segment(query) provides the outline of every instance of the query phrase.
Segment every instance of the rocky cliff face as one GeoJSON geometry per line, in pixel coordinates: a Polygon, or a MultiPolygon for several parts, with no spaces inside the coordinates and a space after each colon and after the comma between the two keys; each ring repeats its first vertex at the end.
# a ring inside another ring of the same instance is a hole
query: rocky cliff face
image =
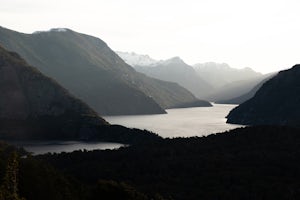
{"type": "Polygon", "coordinates": [[[86,138],[91,133],[92,127],[107,124],[105,120],[101,118],[91,109],[85,104],[72,96],[64,89],[51,79],[46,77],[34,68],[28,65],[18,54],[6,51],[4,48],[0,47],[0,138],[7,138],[21,139],[50,138],[60,139],[67,138],[86,138]]]}
{"type": "Polygon", "coordinates": [[[291,69],[282,71],[265,83],[263,85],[257,92],[254,97],[247,101],[242,104],[234,109],[229,113],[227,122],[231,123],[249,125],[284,125],[300,127],[300,65],[296,65],[291,69]]]}

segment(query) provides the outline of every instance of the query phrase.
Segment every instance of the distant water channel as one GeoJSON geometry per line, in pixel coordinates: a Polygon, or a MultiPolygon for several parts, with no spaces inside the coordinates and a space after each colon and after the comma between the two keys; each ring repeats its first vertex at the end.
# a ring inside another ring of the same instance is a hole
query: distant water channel
{"type": "Polygon", "coordinates": [[[12,143],[17,146],[22,147],[27,151],[33,153],[33,155],[36,155],[45,154],[49,152],[51,153],[72,152],[76,150],[85,150],[89,151],[94,150],[117,149],[125,145],[117,143],[99,142],[90,142],[68,141],[19,141],[21,142],[16,142],[12,143]]]}
{"type": "Polygon", "coordinates": [[[181,137],[202,136],[208,135],[214,133],[221,132],[243,126],[230,124],[226,124],[226,117],[231,109],[233,109],[236,105],[217,104],[213,104],[213,107],[200,107],[192,108],[170,109],[167,110],[167,114],[159,115],[140,115],[118,116],[106,116],[104,117],[109,123],[114,124],[119,124],[124,126],[133,128],[146,129],[156,133],[161,136],[165,138],[181,137]]]}

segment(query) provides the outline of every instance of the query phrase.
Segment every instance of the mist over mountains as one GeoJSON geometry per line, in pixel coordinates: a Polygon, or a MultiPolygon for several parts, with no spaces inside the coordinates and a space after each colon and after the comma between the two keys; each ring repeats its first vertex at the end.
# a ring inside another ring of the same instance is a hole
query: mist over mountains
{"type": "MultiPolygon", "coordinates": [[[[263,75],[264,79],[262,80],[250,90],[250,91],[243,94],[234,98],[221,100],[219,100],[215,103],[228,104],[240,104],[252,98],[265,82],[272,78],[274,75],[272,72],[271,74],[263,75]]],[[[258,79],[253,83],[256,83],[258,79]]],[[[243,91],[245,90],[244,88],[243,91]]]]}
{"type": "Polygon", "coordinates": [[[0,200],[300,200],[300,11],[300,1],[295,0],[279,1],[239,1],[233,0],[143,1],[135,0],[123,1],[87,0],[83,1],[17,0],[1,0],[0,7],[0,200]]]}
{"type": "Polygon", "coordinates": [[[205,81],[200,78],[192,67],[186,64],[180,57],[174,57],[167,60],[156,63],[151,65],[151,67],[147,66],[133,66],[136,70],[149,76],[155,78],[166,81],[175,82],[192,92],[195,96],[201,99],[205,98],[213,89],[213,87],[205,81]]]}
{"type": "Polygon", "coordinates": [[[263,74],[256,72],[250,68],[237,69],[235,68],[230,67],[228,64],[224,63],[206,62],[208,63],[200,63],[193,65],[193,66],[200,77],[209,83],[216,88],[219,88],[233,82],[238,81],[248,80],[260,77],[263,74]]]}
{"type": "Polygon", "coordinates": [[[187,64],[179,57],[174,57],[167,60],[157,60],[153,59],[147,55],[140,55],[133,52],[129,53],[117,51],[118,55],[126,62],[140,72],[152,77],[162,80],[175,82],[184,87],[190,91],[199,98],[215,102],[222,102],[227,99],[226,103],[234,104],[238,101],[229,101],[245,94],[244,98],[239,99],[242,102],[248,99],[247,93],[251,91],[256,85],[268,76],[254,71],[251,68],[237,69],[231,67],[225,63],[214,63],[216,62],[201,63],[191,66],[187,64]]]}

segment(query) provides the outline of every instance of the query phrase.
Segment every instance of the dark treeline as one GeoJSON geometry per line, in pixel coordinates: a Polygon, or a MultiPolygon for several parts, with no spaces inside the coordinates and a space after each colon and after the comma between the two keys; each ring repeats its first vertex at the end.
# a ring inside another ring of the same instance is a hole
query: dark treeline
{"type": "Polygon", "coordinates": [[[32,200],[78,200],[91,200],[102,199],[115,200],[119,199],[142,200],[160,200],[165,199],[169,200],[228,199],[258,200],[263,199],[300,199],[300,130],[286,127],[275,127],[261,126],[255,127],[240,128],[228,132],[202,137],[151,140],[149,143],[137,144],[122,148],[118,150],[76,151],[72,153],[50,154],[24,157],[27,153],[5,144],[0,143],[0,200],[17,200],[21,199],[32,200]]]}
{"type": "Polygon", "coordinates": [[[66,175],[60,172],[52,166],[29,155],[23,151],[15,148],[15,147],[0,142],[0,200],[94,200],[102,199],[121,200],[119,199],[128,200],[165,200],[158,194],[150,198],[149,196],[148,196],[138,191],[128,184],[111,180],[98,180],[92,184],[88,184],[80,181],[72,176],[66,175]]]}
{"type": "Polygon", "coordinates": [[[184,199],[188,200],[195,199],[259,199],[300,199],[300,130],[284,127],[272,127],[262,126],[235,129],[229,132],[203,137],[168,139],[140,145],[135,145],[117,150],[112,150],[87,152],[77,151],[72,153],[50,154],[36,157],[49,163],[64,173],[75,178],[85,184],[94,185],[100,180],[113,180],[118,183],[123,182],[134,187],[139,191],[151,196],[158,194],[170,199],[184,199]]]}

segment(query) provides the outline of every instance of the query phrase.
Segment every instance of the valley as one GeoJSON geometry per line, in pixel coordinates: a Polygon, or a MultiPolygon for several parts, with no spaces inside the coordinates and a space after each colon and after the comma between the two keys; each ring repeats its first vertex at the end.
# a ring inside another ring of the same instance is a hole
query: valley
{"type": "MultiPolygon", "coordinates": [[[[193,31],[187,37],[171,38],[196,29],[202,23],[192,24],[171,18],[166,21],[160,17],[165,24],[159,28],[154,28],[155,34],[139,34],[153,23],[137,23],[133,32],[142,50],[165,44],[163,48],[150,52],[162,57],[154,60],[150,55],[118,50],[116,43],[125,44],[127,40],[108,41],[108,35],[121,37],[131,24],[125,20],[131,13],[126,13],[122,18],[113,21],[105,16],[97,19],[97,25],[93,25],[93,29],[99,29],[96,34],[81,28],[52,28],[47,31],[21,32],[0,26],[0,200],[94,200],[98,199],[113,200],[179,200],[218,199],[239,200],[300,199],[300,64],[288,67],[279,62],[286,52],[276,57],[274,49],[266,51],[264,43],[255,46],[255,52],[246,54],[244,47],[251,49],[252,45],[244,46],[249,36],[241,32],[230,33],[230,26],[203,37],[213,27],[202,29],[192,41],[193,31]],[[114,32],[106,35],[105,26],[100,32],[101,20],[113,22],[114,32]],[[207,58],[215,58],[219,61],[241,60],[232,66],[224,62],[207,62],[207,58]],[[266,59],[278,61],[272,70],[265,68],[266,59]],[[208,35],[215,36],[213,44],[205,49],[205,44],[209,39],[208,35]],[[184,28],[168,29],[176,24],[188,25],[184,28]],[[166,30],[172,30],[167,37],[161,37],[166,30]],[[191,56],[196,56],[199,61],[191,63],[191,56]],[[240,39],[240,44],[224,45],[240,39]],[[176,47],[184,41],[185,49],[176,47]],[[262,49],[258,59],[253,58],[262,49]],[[182,52],[182,57],[176,56],[177,52],[182,52]],[[254,68],[246,67],[255,62],[254,68]],[[262,68],[269,73],[260,73],[262,68]],[[234,55],[231,50],[238,47],[234,55]],[[227,41],[229,35],[235,38],[227,41]],[[246,36],[241,40],[237,35],[246,36]],[[116,26],[121,21],[123,26],[116,26]],[[245,55],[252,55],[247,60],[245,55]],[[195,45],[204,38],[201,44],[195,45]]],[[[112,5],[115,12],[103,12],[102,5],[89,10],[98,14],[112,13],[117,17],[127,6],[112,5]]],[[[132,51],[137,43],[128,41],[127,48],[132,51]]],[[[86,6],[85,1],[80,12],[68,17],[79,16],[86,6]]],[[[74,1],[63,12],[71,12],[69,8],[78,2],[74,1]]],[[[134,22],[138,22],[143,13],[139,13],[138,17],[134,16],[134,22]]],[[[87,17],[81,27],[91,21],[87,17]]],[[[164,13],[174,10],[171,5],[164,13]]],[[[155,7],[155,14],[159,14],[159,7],[155,7]]],[[[272,45],[281,46],[272,39],[272,45]]],[[[287,55],[292,55],[295,49],[291,49],[287,55]]],[[[18,24],[23,25],[23,20],[18,19],[18,24]]],[[[222,18],[224,24],[229,18],[222,18]]],[[[198,10],[194,14],[203,13],[198,10]]]]}

